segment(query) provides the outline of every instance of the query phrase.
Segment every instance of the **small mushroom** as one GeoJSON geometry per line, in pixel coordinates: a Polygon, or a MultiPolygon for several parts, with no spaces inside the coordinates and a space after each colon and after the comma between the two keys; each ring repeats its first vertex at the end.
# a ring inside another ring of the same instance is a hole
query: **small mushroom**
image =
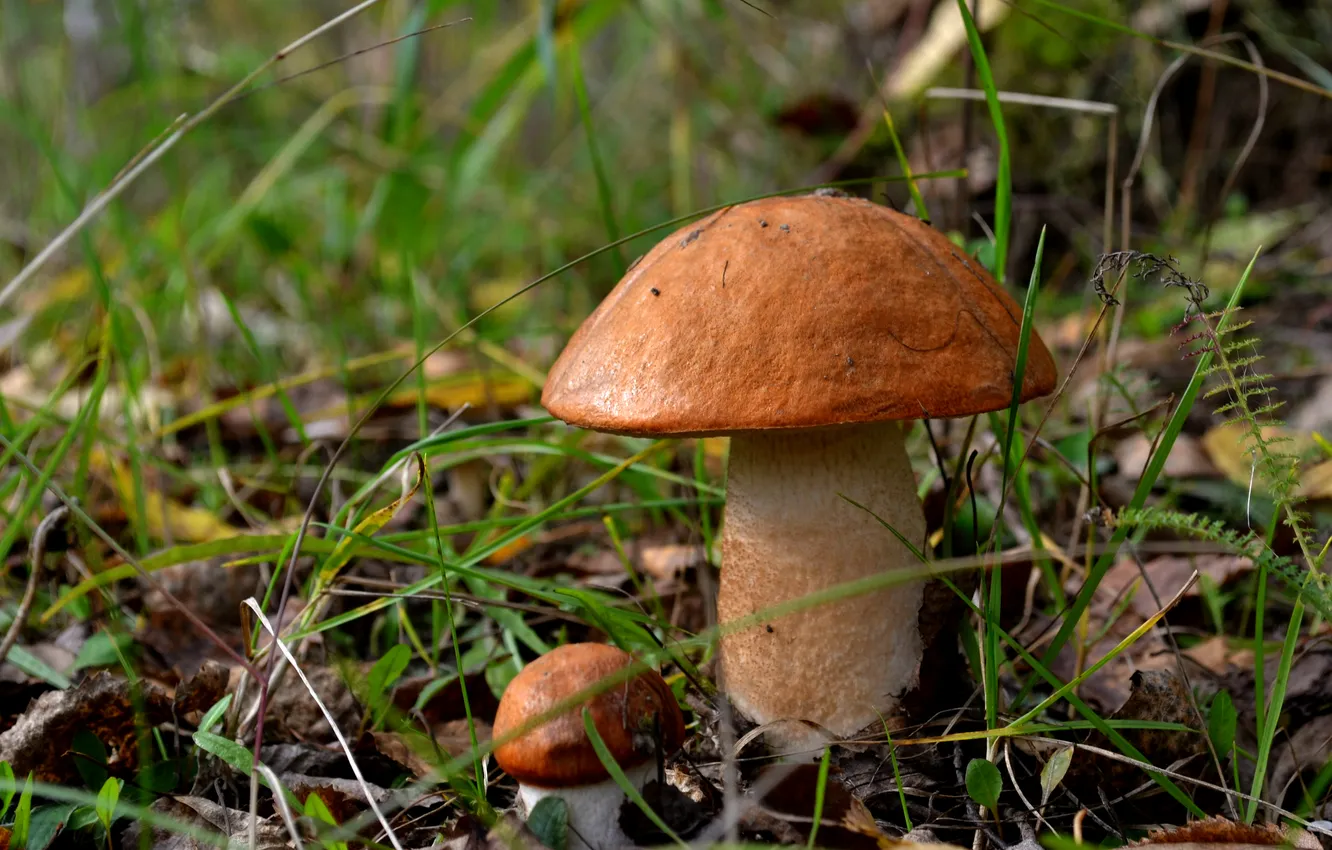
{"type": "MultiPolygon", "coordinates": [[[[731,440],[718,612],[723,625],[845,582],[920,568],[909,549],[870,515],[841,497],[852,498],[922,549],[926,530],[900,420],[966,416],[1006,408],[1011,401],[1022,310],[982,267],[939,232],[914,218],[861,199],[811,195],[768,199],[726,208],[664,239],[631,270],[580,327],[549,373],[542,400],[549,412],[569,423],[605,432],[652,437],[728,435],[731,440]],[[671,299],[651,300],[650,288],[671,292],[671,299]],[[755,221],[783,223],[782,229],[752,226],[755,221]]],[[[925,648],[947,619],[922,611],[924,581],[915,579],[724,632],[720,648],[722,683],[734,705],[753,721],[806,720],[844,738],[900,711],[908,695],[920,692],[925,648]]],[[[1046,395],[1055,387],[1055,364],[1040,338],[1032,334],[1020,400],[1046,395]]],[[[772,726],[766,740],[787,752],[822,746],[804,723],[772,726]]]]}
{"type": "MultiPolygon", "coordinates": [[[[685,740],[683,716],[667,683],[650,668],[599,693],[584,704],[498,746],[493,754],[500,767],[518,782],[521,802],[528,813],[545,796],[561,796],[568,807],[571,850],[601,850],[632,845],[619,826],[620,808],[626,798],[598,758],[583,724],[582,707],[588,707],[595,729],[631,783],[640,790],[655,775],[660,760],[674,753],[685,740]]],[[[493,728],[495,738],[503,738],[555,707],[559,703],[634,664],[631,654],[604,644],[580,643],[560,646],[527,665],[510,683],[501,698],[493,728]]]]}

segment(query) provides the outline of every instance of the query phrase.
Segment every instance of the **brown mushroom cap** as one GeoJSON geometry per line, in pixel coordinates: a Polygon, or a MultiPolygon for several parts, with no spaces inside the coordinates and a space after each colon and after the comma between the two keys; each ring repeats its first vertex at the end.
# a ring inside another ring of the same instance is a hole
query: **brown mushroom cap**
{"type": "MultiPolygon", "coordinates": [[[[1005,408],[1010,400],[1022,310],[982,267],[939,232],[919,220],[865,200],[818,195],[766,199],[730,207],[674,232],[636,263],[575,334],[549,374],[541,401],[552,414],[570,423],[601,431],[641,435],[697,435],[780,428],[804,428],[885,420],[964,416],[1005,408]]],[[[1021,397],[1024,401],[1052,391],[1056,367],[1043,342],[1033,333],[1021,397]]]]}
{"type": "MultiPolygon", "coordinates": [[[[594,725],[616,761],[624,768],[640,765],[655,757],[657,744],[656,729],[660,727],[660,746],[665,754],[673,753],[683,743],[685,731],[682,714],[668,685],[656,671],[648,670],[625,682],[617,683],[585,703],[590,708],[594,725]]],[[[583,643],[560,646],[527,665],[508,685],[497,709],[493,730],[496,739],[505,736],[566,699],[633,663],[633,657],[619,649],[605,644],[583,643]]],[[[578,786],[605,780],[608,776],[586,734],[580,706],[495,749],[494,755],[500,767],[522,784],[546,788],[578,786]]]]}

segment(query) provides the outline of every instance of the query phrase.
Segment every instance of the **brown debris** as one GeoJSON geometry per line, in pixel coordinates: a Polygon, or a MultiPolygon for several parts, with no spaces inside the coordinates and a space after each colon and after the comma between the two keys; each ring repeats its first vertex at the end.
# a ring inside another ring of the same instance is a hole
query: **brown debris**
{"type": "Polygon", "coordinates": [[[1233,848],[1244,846],[1275,846],[1291,844],[1298,850],[1321,850],[1321,844],[1307,833],[1273,825],[1250,825],[1218,817],[1214,817],[1166,830],[1154,830],[1147,838],[1132,842],[1129,846],[1169,845],[1178,848],[1182,845],[1201,846],[1222,846],[1233,848]]]}
{"type": "MultiPolygon", "coordinates": [[[[1218,477],[1220,473],[1199,441],[1185,433],[1176,437],[1163,469],[1164,476],[1171,479],[1192,478],[1209,478],[1218,477]]],[[[1135,481],[1141,477],[1153,450],[1153,445],[1144,434],[1138,433],[1127,438],[1118,444],[1114,451],[1119,473],[1135,481]]]]}
{"type": "MultiPolygon", "coordinates": [[[[493,718],[498,707],[498,700],[488,685],[483,670],[466,674],[461,682],[456,678],[433,692],[428,700],[421,708],[421,715],[433,726],[447,722],[466,718],[466,711],[469,706],[474,719],[489,721],[493,718]],[[467,702],[463,698],[463,682],[467,689],[467,702]]],[[[437,679],[433,675],[405,676],[393,690],[393,699],[395,707],[404,714],[411,713],[423,690],[437,679]]]]}
{"type": "Polygon", "coordinates": [[[1232,674],[1239,670],[1253,668],[1254,656],[1252,650],[1246,647],[1235,647],[1229,638],[1218,636],[1208,639],[1182,651],[1184,655],[1210,673],[1218,678],[1232,674]]]}
{"type": "Polygon", "coordinates": [[[1312,718],[1305,724],[1289,732],[1289,742],[1279,741],[1273,750],[1271,767],[1267,779],[1264,799],[1280,804],[1298,804],[1307,788],[1332,756],[1332,715],[1323,714],[1312,718]]]}
{"type": "Polygon", "coordinates": [[[661,581],[677,579],[690,569],[699,567],[707,563],[705,547],[701,545],[667,544],[665,545],[644,547],[640,553],[639,563],[642,570],[654,579],[661,581]]]}
{"type": "MultiPolygon", "coordinates": [[[[1182,678],[1170,669],[1134,672],[1130,678],[1131,693],[1126,702],[1110,719],[1122,721],[1148,721],[1181,724],[1200,731],[1195,733],[1155,729],[1121,729],[1120,734],[1152,765],[1170,767],[1190,775],[1214,775],[1204,733],[1205,724],[1193,706],[1193,700],[1182,678]]],[[[1089,755],[1074,759],[1065,783],[1083,800],[1112,799],[1126,795],[1150,779],[1139,765],[1089,755]]],[[[1086,740],[1088,745],[1111,751],[1118,751],[1116,745],[1100,732],[1095,732],[1086,740]]],[[[1125,800],[1118,811],[1124,816],[1134,808],[1135,801],[1125,800]]],[[[1135,802],[1151,807],[1158,798],[1147,796],[1135,802]]],[[[1163,805],[1174,807],[1179,805],[1162,794],[1163,805]]],[[[1135,817],[1153,817],[1154,809],[1149,813],[1135,813],[1135,817]]]]}
{"type": "Polygon", "coordinates": [[[231,670],[217,661],[205,661],[198,673],[181,683],[176,689],[174,699],[174,709],[177,715],[186,715],[192,712],[204,712],[226,694],[231,670]]]}
{"type": "MultiPolygon", "coordinates": [[[[864,803],[854,795],[839,777],[828,775],[824,790],[824,802],[817,835],[819,846],[841,850],[877,850],[880,841],[887,837],[879,828],[864,803]]],[[[801,844],[807,841],[813,822],[813,807],[817,789],[819,768],[812,764],[788,764],[765,767],[755,781],[762,783],[774,773],[783,774],[763,796],[760,804],[765,815],[786,825],[779,833],[794,833],[801,844]]]]}
{"type": "Polygon", "coordinates": [[[510,812],[502,814],[490,830],[470,815],[464,815],[447,838],[438,845],[439,850],[547,850],[521,819],[510,812]]]}
{"type": "Polygon", "coordinates": [[[263,593],[262,581],[256,569],[244,567],[228,568],[223,557],[177,564],[156,572],[153,583],[141,582],[145,590],[141,620],[135,634],[136,641],[153,650],[165,668],[164,673],[169,677],[187,678],[199,671],[207,661],[232,661],[219,646],[200,632],[167,597],[168,592],[219,635],[233,649],[242,650],[244,643],[240,611],[245,598],[263,593]]]}
{"type": "MultiPolygon", "coordinates": [[[[1127,701],[1113,716],[1115,720],[1131,720],[1175,723],[1201,730],[1206,727],[1195,706],[1184,680],[1171,669],[1135,672],[1130,678],[1131,693],[1127,701]]],[[[1155,764],[1167,764],[1206,752],[1206,746],[1202,736],[1175,731],[1144,729],[1129,729],[1122,732],[1123,736],[1155,764]]]]}
{"type": "MultiPolygon", "coordinates": [[[[283,736],[296,740],[331,744],[336,738],[326,718],[300,677],[288,671],[275,689],[270,690],[265,729],[265,740],[283,736]]],[[[361,718],[361,710],[352,691],[332,667],[305,664],[302,669],[319,698],[335,719],[342,732],[347,735],[354,735],[361,718]]]]}
{"type": "MultiPolygon", "coordinates": [[[[357,780],[333,777],[312,777],[299,774],[285,773],[278,776],[281,783],[304,804],[310,795],[318,796],[338,823],[345,823],[369,809],[369,803],[364,789],[357,780]]],[[[384,805],[392,794],[390,790],[371,784],[366,784],[377,805],[384,805]]]]}
{"type": "MultiPolygon", "coordinates": [[[[223,807],[205,798],[192,796],[165,796],[156,800],[150,808],[154,812],[184,823],[199,830],[219,834],[227,839],[228,850],[248,847],[249,812],[223,807]]],[[[155,850],[214,850],[216,845],[166,827],[153,826],[148,844],[155,850]]],[[[288,834],[283,824],[275,817],[270,820],[261,818],[256,827],[256,850],[286,850],[290,847],[288,834]]],[[[131,821],[120,835],[120,847],[139,847],[144,826],[140,821],[131,821]]]]}
{"type": "Polygon", "coordinates": [[[76,784],[81,782],[71,747],[76,732],[88,731],[96,735],[108,751],[108,769],[112,775],[124,778],[132,777],[138,765],[138,734],[143,729],[171,719],[171,701],[162,689],[148,682],[139,682],[137,695],[129,682],[105,672],[97,672],[70,690],[47,692],[32,702],[14,726],[0,735],[0,761],[8,761],[18,777],[32,772],[37,780],[55,783],[76,784]],[[147,715],[138,714],[141,707],[147,715]]]}
{"type": "MultiPolygon", "coordinates": [[[[1332,701],[1332,640],[1326,634],[1305,640],[1296,648],[1290,672],[1269,776],[1264,796],[1279,805],[1287,788],[1303,790],[1299,777],[1309,782],[1323,763],[1312,766],[1312,761],[1332,749],[1327,739],[1328,729],[1323,718],[1328,714],[1327,707],[1332,701]],[[1291,755],[1291,747],[1297,747],[1298,758],[1291,755]]],[[[1256,729],[1255,686],[1253,665],[1234,671],[1221,684],[1231,695],[1239,714],[1237,727],[1236,746],[1252,752],[1258,747],[1252,731],[1256,729]]],[[[1263,691],[1269,692],[1278,667],[1278,657],[1274,654],[1265,658],[1263,691]]],[[[1240,759],[1241,784],[1248,783],[1252,777],[1252,764],[1246,759],[1240,759]]]]}
{"type": "MultiPolygon", "coordinates": [[[[1159,611],[1158,601],[1166,605],[1184,587],[1195,569],[1218,587],[1224,587],[1252,570],[1252,562],[1244,557],[1211,553],[1192,556],[1159,556],[1140,565],[1130,557],[1117,562],[1103,577],[1088,609],[1088,635],[1101,637],[1086,649],[1081,670],[1100,660],[1159,611]]],[[[1100,711],[1115,711],[1129,698],[1131,678],[1136,672],[1177,668],[1178,662],[1159,623],[1081,684],[1077,693],[1100,711]]],[[[1175,624],[1198,618],[1202,589],[1197,581],[1184,591],[1182,602],[1167,615],[1166,621],[1175,624]]],[[[1066,680],[1073,678],[1079,670],[1072,641],[1052,664],[1052,672],[1066,680]]],[[[1049,620],[1036,615],[1022,634],[1029,638],[1047,629],[1049,620]]],[[[1197,667],[1188,670],[1189,675],[1204,675],[1209,667],[1201,661],[1217,662],[1204,656],[1197,667]]],[[[1074,584],[1067,589],[1073,595],[1081,588],[1074,584]]],[[[1186,652],[1183,658],[1193,660],[1186,652]]]]}

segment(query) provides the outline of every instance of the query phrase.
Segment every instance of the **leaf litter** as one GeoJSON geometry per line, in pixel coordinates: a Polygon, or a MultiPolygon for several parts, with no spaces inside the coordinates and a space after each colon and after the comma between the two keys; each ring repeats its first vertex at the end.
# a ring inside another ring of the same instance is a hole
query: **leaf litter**
{"type": "MultiPolygon", "coordinates": [[[[618,548],[599,514],[544,523],[483,560],[518,579],[547,581],[569,596],[541,599],[467,579],[447,598],[399,600],[341,628],[299,638],[299,656],[315,697],[289,671],[270,691],[260,758],[307,809],[297,813],[300,828],[319,834],[319,810],[382,841],[366,817],[369,799],[334,745],[333,725],[347,737],[376,804],[412,811],[394,821],[417,845],[458,848],[541,847],[540,840],[512,810],[512,782],[491,773],[487,799],[502,812],[494,821],[467,812],[436,771],[489,741],[496,700],[508,678],[542,646],[582,639],[671,643],[707,629],[717,566],[706,542],[720,516],[692,504],[630,513],[618,548]],[[659,600],[669,623],[650,639],[610,616],[587,622],[571,615],[571,593],[601,590],[636,627],[659,600]],[[368,685],[374,659],[389,646],[413,646],[411,665],[379,693],[368,685]],[[421,653],[420,624],[433,618],[445,640],[421,653]],[[394,796],[410,780],[427,780],[431,793],[411,800],[394,796]]],[[[931,740],[984,728],[973,700],[913,725],[890,717],[876,734],[831,746],[827,779],[808,766],[783,769],[759,763],[760,746],[733,753],[734,736],[750,732],[725,711],[712,684],[717,671],[702,656],[663,668],[697,723],[694,739],[647,796],[677,834],[694,838],[717,826],[731,760],[747,807],[735,825],[742,838],[842,848],[915,846],[905,836],[969,844],[979,831],[996,847],[1028,847],[1038,823],[1069,831],[1082,811],[1096,837],[1131,838],[1133,817],[1183,820],[1182,809],[1154,793],[1141,766],[1101,758],[1088,748],[1115,749],[1103,734],[1081,728],[1015,736],[1015,745],[989,754],[979,739],[931,740]],[[962,791],[968,766],[990,757],[1000,777],[999,825],[988,823],[962,791]],[[823,801],[815,835],[814,799],[823,801]]],[[[323,458],[316,443],[342,439],[382,383],[361,363],[338,375],[302,341],[290,351],[305,371],[281,383],[208,383],[187,357],[135,392],[113,382],[95,417],[109,435],[151,433],[167,462],[189,465],[186,476],[167,474],[112,439],[84,455],[92,512],[121,540],[142,533],[165,559],[154,578],[248,659],[272,649],[239,613],[245,598],[264,598],[283,553],[277,546],[182,559],[175,547],[267,532],[285,535],[308,501],[323,458]],[[211,485],[218,450],[225,452],[226,486],[211,485]]],[[[128,780],[138,778],[141,740],[151,731],[167,754],[188,753],[171,793],[155,796],[150,809],[243,846],[251,823],[244,772],[191,746],[191,730],[226,696],[237,700],[213,725],[241,750],[252,745],[255,694],[220,648],[199,636],[152,584],[105,581],[42,630],[26,623],[19,649],[71,684],[65,688],[15,652],[0,667],[0,758],[22,775],[78,787],[91,767],[128,780]],[[85,623],[132,624],[115,635],[85,623]]],[[[1201,711],[1221,691],[1234,701],[1237,748],[1253,753],[1257,695],[1271,692],[1280,659],[1244,635],[1240,599],[1256,581],[1253,562],[1224,552],[1186,552],[1181,540],[1158,536],[1110,569],[1097,589],[1077,643],[1058,655],[1052,671],[1068,682],[1156,615],[1197,569],[1202,577],[1165,618],[1075,691],[1110,720],[1174,725],[1122,732],[1152,764],[1213,782],[1201,711]],[[1264,682],[1254,682],[1255,651],[1264,659],[1264,682]]],[[[541,447],[531,458],[481,441],[462,462],[430,468],[418,492],[395,504],[383,523],[360,528],[384,544],[416,548],[410,565],[358,543],[324,587],[310,580],[329,551],[299,561],[281,628],[344,614],[361,602],[335,593],[362,581],[383,597],[499,535],[489,517],[528,516],[600,475],[632,445],[621,438],[514,427],[512,435],[541,447]],[[448,558],[420,556],[430,510],[441,524],[479,526],[445,536],[448,558]]],[[[541,373],[522,361],[549,363],[550,336],[532,335],[488,363],[474,351],[446,350],[427,359],[424,385],[393,392],[359,435],[355,453],[316,520],[332,522],[350,494],[396,452],[465,408],[459,428],[529,413],[541,373]]],[[[1324,625],[1299,641],[1264,798],[1297,811],[1332,755],[1326,712],[1329,656],[1324,625]]],[[[1201,413],[1175,442],[1155,497],[1188,500],[1244,523],[1252,465],[1232,431],[1201,413]]],[[[44,302],[33,301],[0,333],[0,392],[20,423],[48,403],[67,422],[89,395],[84,383],[53,399],[57,363],[71,356],[69,338],[55,338],[44,352],[25,351],[21,337],[44,302]]],[[[1191,369],[1169,339],[1124,340],[1109,371],[1083,370],[1068,397],[1084,403],[1134,369],[1144,392],[1111,393],[1104,419],[1133,416],[1181,391],[1191,369]]],[[[1081,413],[1073,413],[1037,448],[1035,482],[1037,521],[1054,539],[1075,515],[1076,474],[1088,475],[1081,413]]],[[[968,182],[935,181],[922,188],[941,206],[984,191],[995,179],[990,142],[965,138],[963,123],[948,119],[923,133],[935,142],[912,147],[913,169],[969,163],[968,182]]],[[[654,462],[678,483],[659,487],[627,475],[582,501],[593,508],[693,493],[681,480],[723,480],[724,441],[706,437],[654,462]]],[[[1102,444],[1098,505],[1113,511],[1142,476],[1160,424],[1149,418],[1102,444]]],[[[1067,555],[1056,588],[1043,584],[1003,612],[1023,643],[1038,651],[1060,613],[1052,597],[1077,593],[1084,576],[1067,555]]],[[[1150,833],[1142,843],[1311,846],[1308,837],[1222,820],[1150,833]]],[[[1329,474],[1311,433],[1328,422],[1325,378],[1321,391],[1305,393],[1288,431],[1311,456],[1300,468],[1300,496],[1326,502],[1329,474]]],[[[85,535],[60,559],[55,584],[83,582],[118,563],[85,535]]],[[[240,312],[265,347],[305,339],[304,326],[244,303],[240,312]]],[[[118,835],[122,846],[214,846],[176,831],[133,822],[118,835]]],[[[265,789],[257,829],[260,848],[292,845],[273,796],[265,789]]],[[[1302,207],[1298,219],[1266,213],[1230,222],[1232,232],[1262,228],[1281,241],[1313,213],[1302,207]]],[[[239,336],[210,284],[203,319],[213,345],[239,336]]],[[[999,505],[998,474],[985,464],[952,508],[965,512],[971,496],[999,505]]],[[[93,289],[91,273],[80,267],[53,282],[51,298],[72,302],[93,289]]],[[[1086,312],[1071,310],[1063,330],[1046,336],[1073,356],[1090,326],[1086,312]]],[[[1262,322],[1282,344],[1285,327],[1325,335],[1314,309],[1262,322]]],[[[636,840],[660,843],[666,836],[629,806],[621,817],[636,840]]],[[[1003,516],[1011,554],[1035,555],[1018,517],[1003,516]]],[[[1004,696],[1014,698],[1034,674],[1020,663],[1001,671],[1004,696]]],[[[1161,299],[1143,307],[1143,325],[1176,320],[1177,304],[1161,299]]],[[[2,566],[10,583],[36,568],[12,552],[2,566]]],[[[1056,727],[1077,716],[1059,704],[1038,718],[1056,727]]],[[[407,344],[375,362],[399,364],[414,355],[407,344]]],[[[919,59],[939,40],[936,32],[905,54],[919,59]]],[[[943,505],[943,481],[933,480],[926,500],[943,505]]],[[[1253,765],[1243,757],[1234,764],[1246,789],[1253,765]]],[[[1041,576],[1040,562],[1031,556],[1018,577],[1041,576]]],[[[1285,600],[1269,600],[1269,642],[1272,615],[1280,622],[1285,600]]],[[[945,434],[944,452],[958,453],[961,434],[945,434]]],[[[6,517],[18,507],[11,489],[3,494],[6,517]]],[[[1332,818],[1325,798],[1308,815],[1332,818]]]]}

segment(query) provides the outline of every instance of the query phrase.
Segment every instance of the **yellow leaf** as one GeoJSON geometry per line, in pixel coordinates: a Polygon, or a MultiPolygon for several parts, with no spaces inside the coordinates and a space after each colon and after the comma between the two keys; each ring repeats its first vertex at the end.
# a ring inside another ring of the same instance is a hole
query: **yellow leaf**
{"type": "Polygon", "coordinates": [[[1301,474],[1301,483],[1296,493],[1301,497],[1311,499],[1332,499],[1332,461],[1325,461],[1307,469],[1301,474]]]}
{"type": "Polygon", "coordinates": [[[360,521],[354,528],[355,534],[343,537],[318,572],[315,595],[329,587],[340,571],[350,560],[354,552],[354,547],[359,546],[364,538],[373,536],[415,496],[426,477],[426,467],[423,455],[413,452],[412,459],[416,467],[416,480],[408,490],[390,504],[373,512],[360,521]]]}
{"type": "MultiPolygon", "coordinates": [[[[179,542],[206,542],[239,534],[241,530],[221,520],[208,510],[186,506],[178,501],[167,497],[146,483],[141,483],[146,516],[143,520],[151,536],[160,540],[173,540],[179,542]]],[[[97,472],[110,478],[127,516],[134,520],[138,504],[133,479],[127,466],[98,447],[90,455],[91,467],[97,472]]]]}
{"type": "MultiPolygon", "coordinates": [[[[1247,488],[1252,480],[1255,491],[1265,491],[1261,482],[1261,477],[1254,473],[1255,454],[1252,450],[1253,438],[1247,434],[1247,425],[1232,422],[1213,427],[1203,435],[1201,442],[1210,460],[1231,481],[1247,488]]],[[[1307,443],[1307,438],[1274,426],[1265,426],[1261,430],[1264,439],[1293,438],[1293,442],[1280,443],[1277,450],[1285,452],[1297,452],[1302,443],[1307,443]]]]}
{"type": "Polygon", "coordinates": [[[533,545],[533,541],[529,535],[521,535],[490,554],[484,559],[487,564],[494,566],[500,565],[528,549],[533,545]]]}
{"type": "MultiPolygon", "coordinates": [[[[440,409],[456,409],[466,403],[478,408],[492,403],[504,407],[510,407],[530,400],[532,393],[532,384],[525,379],[514,375],[483,376],[473,373],[454,376],[427,384],[425,394],[429,404],[440,409]]],[[[390,407],[407,407],[415,405],[419,391],[414,388],[406,388],[391,395],[387,403],[390,407]]]]}

